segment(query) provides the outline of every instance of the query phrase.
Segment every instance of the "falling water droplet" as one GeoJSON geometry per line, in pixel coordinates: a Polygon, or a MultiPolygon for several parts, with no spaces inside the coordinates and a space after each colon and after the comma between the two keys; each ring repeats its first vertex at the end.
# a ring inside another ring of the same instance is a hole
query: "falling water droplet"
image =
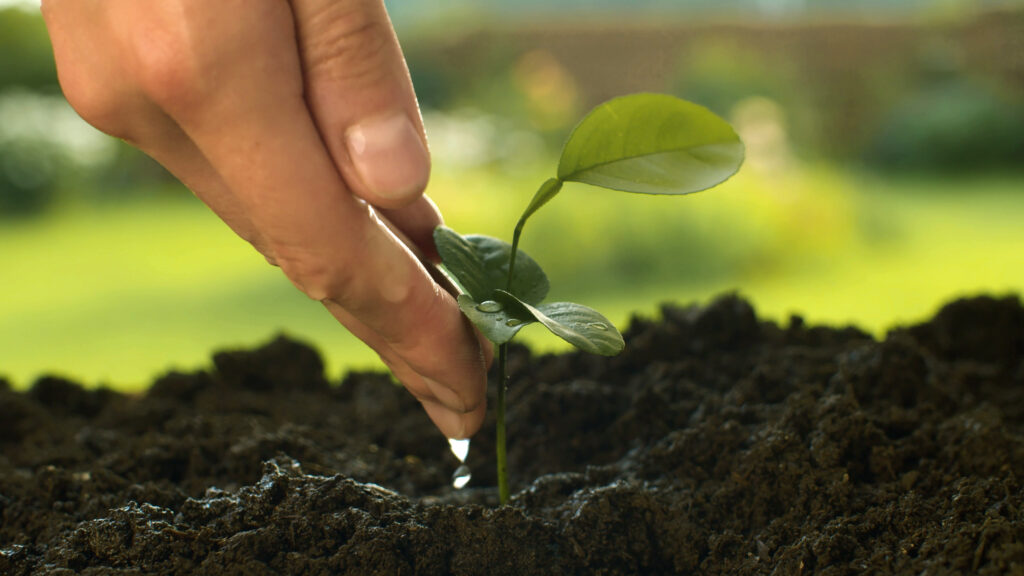
{"type": "Polygon", "coordinates": [[[487,313],[493,313],[500,312],[504,307],[498,302],[491,300],[485,300],[476,306],[477,310],[487,313]]]}
{"type": "Polygon", "coordinates": [[[523,321],[515,318],[510,318],[505,322],[506,326],[510,327],[514,327],[523,324],[523,321]]]}
{"type": "Polygon", "coordinates": [[[449,438],[448,441],[452,452],[460,462],[460,463],[465,461],[470,445],[470,439],[461,439],[449,438]]]}
{"type": "Polygon", "coordinates": [[[472,477],[470,468],[466,465],[462,463],[455,471],[452,476],[452,484],[455,489],[461,489],[468,484],[472,477]]]}
{"type": "Polygon", "coordinates": [[[471,478],[471,470],[464,462],[468,454],[470,443],[470,439],[462,439],[448,438],[451,451],[460,462],[460,466],[456,469],[452,476],[452,484],[455,489],[460,489],[467,485],[471,478]]]}
{"type": "Polygon", "coordinates": [[[604,331],[608,329],[608,326],[603,323],[597,322],[592,322],[587,324],[589,327],[597,330],[604,331]]]}

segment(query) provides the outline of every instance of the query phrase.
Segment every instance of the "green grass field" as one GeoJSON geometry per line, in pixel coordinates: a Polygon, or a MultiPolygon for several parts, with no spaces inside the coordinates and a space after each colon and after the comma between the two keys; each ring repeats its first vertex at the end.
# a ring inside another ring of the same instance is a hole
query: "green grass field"
{"type": "MultiPolygon", "coordinates": [[[[790,313],[801,313],[808,321],[835,324],[855,323],[878,334],[895,324],[923,319],[945,300],[964,294],[1022,292],[1024,282],[1024,177],[994,177],[958,180],[923,178],[892,180],[813,165],[775,175],[746,171],[719,189],[685,198],[630,196],[572,186],[533,219],[524,234],[524,247],[550,272],[554,298],[573,299],[603,311],[623,328],[630,313],[654,315],[659,301],[702,302],[723,291],[735,290],[752,299],[762,315],[784,321],[790,313]]],[[[178,196],[155,201],[63,210],[40,219],[0,223],[0,373],[20,388],[42,373],[57,373],[91,384],[134,390],[166,370],[205,367],[213,349],[254,345],[281,331],[317,344],[326,357],[332,378],[350,368],[378,367],[376,357],[310,301],[183,190],[178,196]]],[[[517,215],[542,179],[539,169],[504,175],[481,169],[467,173],[437,168],[430,192],[456,230],[508,236],[517,215]]],[[[558,343],[533,327],[522,334],[543,350],[558,349],[558,343]]]]}

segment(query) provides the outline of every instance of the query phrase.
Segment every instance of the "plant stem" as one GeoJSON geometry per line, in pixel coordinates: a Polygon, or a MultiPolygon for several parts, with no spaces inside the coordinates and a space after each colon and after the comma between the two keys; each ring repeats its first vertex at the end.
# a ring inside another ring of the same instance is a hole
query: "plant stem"
{"type": "MultiPolygon", "coordinates": [[[[500,504],[505,505],[509,499],[509,494],[506,447],[505,402],[508,377],[507,370],[507,362],[508,342],[498,345],[499,369],[499,375],[497,401],[496,432],[496,452],[498,481],[500,504]]],[[[523,228],[528,218],[537,210],[545,204],[559,192],[562,186],[562,181],[557,178],[549,178],[540,187],[518,221],[514,229],[506,282],[506,291],[511,293],[519,242],[523,228]]]]}
{"type": "Polygon", "coordinates": [[[495,438],[499,497],[501,505],[507,504],[510,495],[509,491],[506,443],[505,406],[507,383],[507,359],[508,343],[498,345],[499,378],[498,382],[496,416],[496,434],[495,438]]]}
{"type": "Polygon", "coordinates": [[[513,273],[515,268],[516,259],[520,237],[524,226],[526,222],[526,218],[524,215],[517,223],[514,230],[512,246],[510,254],[509,271],[506,284],[506,291],[511,292],[511,286],[514,275],[513,273]]]}
{"type": "Polygon", "coordinates": [[[524,226],[528,218],[541,207],[558,194],[562,187],[563,183],[559,178],[550,178],[542,184],[523,213],[518,220],[514,230],[506,287],[506,291],[511,292],[511,286],[514,275],[515,265],[520,237],[524,226]]]}

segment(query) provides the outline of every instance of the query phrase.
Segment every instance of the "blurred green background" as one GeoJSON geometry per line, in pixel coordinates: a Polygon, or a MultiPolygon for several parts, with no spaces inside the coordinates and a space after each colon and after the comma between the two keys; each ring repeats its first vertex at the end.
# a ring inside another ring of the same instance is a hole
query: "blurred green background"
{"type": "MultiPolygon", "coordinates": [[[[529,223],[523,245],[552,276],[553,297],[571,299],[600,309],[623,327],[631,312],[653,316],[662,301],[703,302],[722,291],[736,290],[752,299],[762,314],[783,322],[794,312],[813,322],[859,325],[878,334],[896,324],[924,319],[945,301],[962,294],[1020,292],[1024,287],[1024,11],[1021,2],[934,0],[536,1],[468,0],[443,3],[395,0],[389,3],[420,96],[436,167],[429,193],[456,230],[506,236],[537,185],[553,173],[558,147],[572,125],[591,106],[612,96],[642,90],[674,93],[705,105],[733,121],[748,146],[748,159],[740,174],[718,189],[684,198],[630,196],[573,185],[529,223]]],[[[349,368],[377,367],[376,358],[232,233],[157,164],[81,122],[60,96],[45,30],[33,4],[0,0],[0,374],[19,387],[48,372],[122,389],[136,389],[164,370],[204,367],[213,349],[259,344],[281,330],[318,345],[334,376],[349,368]]],[[[538,330],[523,335],[544,351],[560,347],[538,330]]]]}

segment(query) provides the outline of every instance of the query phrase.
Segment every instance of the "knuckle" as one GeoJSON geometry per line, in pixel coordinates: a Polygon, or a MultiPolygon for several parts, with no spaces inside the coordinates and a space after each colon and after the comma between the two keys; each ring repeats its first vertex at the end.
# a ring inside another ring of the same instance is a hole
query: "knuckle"
{"type": "Polygon", "coordinates": [[[351,274],[348,267],[336,262],[330,262],[304,251],[277,247],[273,252],[274,263],[281,269],[294,285],[311,299],[318,301],[331,300],[338,300],[342,301],[352,282],[351,274]]]}
{"type": "Polygon", "coordinates": [[[410,292],[407,298],[402,302],[402,306],[406,309],[415,311],[416,317],[415,325],[429,328],[421,330],[407,330],[397,331],[389,335],[389,345],[404,358],[418,358],[431,357],[430,351],[435,350],[440,342],[445,342],[450,335],[448,328],[448,320],[445,307],[441,305],[441,301],[431,290],[416,290],[410,292]]]}
{"type": "Polygon", "coordinates": [[[68,103],[81,118],[98,130],[114,137],[125,139],[130,139],[131,135],[130,125],[124,113],[128,102],[118,91],[106,89],[101,85],[75,79],[65,76],[61,78],[62,90],[68,103]]]}
{"type": "Polygon", "coordinates": [[[471,365],[479,361],[475,340],[468,342],[469,338],[462,316],[446,296],[436,293],[442,290],[436,286],[433,294],[428,290],[413,296],[403,305],[406,309],[416,311],[415,325],[423,328],[412,330],[404,330],[390,335],[389,344],[393,350],[419,372],[428,372],[440,362],[439,356],[447,356],[458,365],[471,365]]]}
{"type": "Polygon", "coordinates": [[[173,30],[162,31],[135,35],[133,51],[136,59],[136,65],[133,71],[135,79],[146,96],[159,106],[173,113],[201,103],[204,97],[202,75],[193,59],[188,56],[191,51],[188,38],[173,30]]]}
{"type": "Polygon", "coordinates": [[[433,395],[427,387],[419,383],[414,379],[410,379],[408,380],[400,380],[403,386],[415,399],[421,403],[432,402],[436,401],[433,395]]]}
{"type": "Polygon", "coordinates": [[[74,49],[74,42],[67,38],[68,34],[62,27],[51,31],[59,82],[67,102],[80,117],[98,130],[117,137],[127,137],[124,109],[130,100],[130,90],[119,77],[121,72],[116,63],[103,64],[98,62],[93,58],[85,57],[74,49]]]}
{"type": "Polygon", "coordinates": [[[348,81],[361,79],[371,81],[383,77],[388,68],[380,65],[381,58],[387,54],[390,46],[394,41],[393,32],[387,20],[356,10],[338,13],[339,10],[345,10],[344,3],[330,3],[329,7],[310,21],[308,34],[304,35],[303,48],[309,73],[312,77],[348,81]]]}

